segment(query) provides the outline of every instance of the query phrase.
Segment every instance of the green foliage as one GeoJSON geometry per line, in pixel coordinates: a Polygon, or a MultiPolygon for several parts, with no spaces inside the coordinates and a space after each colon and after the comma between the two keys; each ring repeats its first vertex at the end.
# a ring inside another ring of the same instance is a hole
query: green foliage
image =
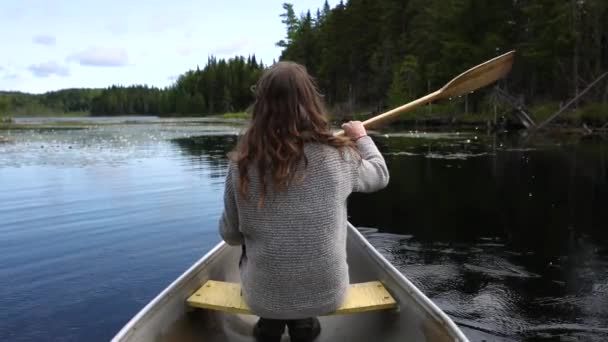
{"type": "MultiPolygon", "coordinates": [[[[530,101],[562,101],[571,97],[608,68],[608,2],[604,0],[566,1],[559,0],[517,1],[446,0],[348,0],[331,8],[326,4],[313,21],[308,12],[296,17],[290,4],[282,5],[286,12],[282,16],[287,28],[287,39],[278,45],[284,48],[280,60],[291,60],[304,64],[316,79],[329,104],[335,108],[349,108],[352,113],[361,108],[387,109],[435,90],[459,73],[485,60],[513,49],[518,50],[516,65],[508,78],[500,84],[530,101]]],[[[468,96],[468,112],[486,112],[490,91],[468,96]]],[[[598,91],[587,94],[586,101],[601,101],[604,92],[598,91]]],[[[465,106],[460,106],[454,114],[465,112],[465,106]]]]}
{"type": "Polygon", "coordinates": [[[296,17],[293,7],[293,4],[288,3],[284,3],[282,6],[285,12],[279,16],[282,18],[281,22],[286,25],[287,31],[287,40],[281,40],[275,44],[279,47],[285,48],[290,45],[297,36],[300,23],[296,17]]]}
{"type": "Polygon", "coordinates": [[[251,56],[246,59],[242,57],[235,57],[227,60],[210,57],[203,69],[191,70],[181,75],[173,86],[166,90],[166,97],[162,98],[165,103],[161,102],[161,114],[196,115],[206,115],[245,110],[253,100],[251,86],[255,84],[264,68],[263,63],[257,61],[255,56],[251,56]]]}
{"type": "Polygon", "coordinates": [[[570,123],[578,125],[586,124],[590,126],[601,126],[608,123],[608,103],[591,103],[572,111],[565,113],[564,118],[561,120],[566,120],[570,123]]]}
{"type": "Polygon", "coordinates": [[[0,96],[0,115],[1,115],[5,114],[8,110],[9,106],[9,98],[6,96],[0,96]]]}
{"type": "Polygon", "coordinates": [[[551,101],[537,103],[529,107],[530,112],[533,113],[533,119],[537,122],[541,122],[548,118],[553,114],[559,110],[560,106],[559,102],[551,101]]]}
{"type": "Polygon", "coordinates": [[[49,92],[37,95],[18,92],[0,92],[0,115],[5,114],[9,114],[15,116],[39,116],[62,115],[66,113],[85,113],[89,111],[92,100],[101,93],[101,89],[65,89],[63,90],[49,92]]]}
{"type": "Polygon", "coordinates": [[[413,85],[419,83],[420,73],[418,60],[415,56],[407,55],[400,64],[398,64],[393,74],[393,79],[390,87],[388,91],[388,95],[389,105],[392,107],[396,107],[404,104],[409,101],[416,99],[417,92],[413,85]]]}
{"type": "Polygon", "coordinates": [[[92,115],[139,115],[160,114],[161,105],[160,101],[163,90],[157,88],[145,86],[135,86],[125,87],[113,86],[103,90],[97,97],[92,100],[90,110],[92,115]]]}
{"type": "MultiPolygon", "coordinates": [[[[580,126],[584,123],[590,126],[602,126],[608,122],[608,103],[598,102],[591,102],[580,106],[575,109],[568,109],[555,119],[555,123],[580,126]]],[[[534,118],[537,122],[541,122],[549,117],[560,109],[560,103],[556,102],[540,102],[530,107],[530,111],[534,114],[534,118]]]]}
{"type": "Polygon", "coordinates": [[[5,105],[0,105],[0,109],[12,115],[18,116],[29,115],[46,115],[61,114],[71,112],[88,112],[90,109],[90,104],[93,98],[99,95],[101,91],[100,89],[63,89],[65,90],[53,91],[38,95],[16,92],[0,92],[0,101],[5,105]]]}

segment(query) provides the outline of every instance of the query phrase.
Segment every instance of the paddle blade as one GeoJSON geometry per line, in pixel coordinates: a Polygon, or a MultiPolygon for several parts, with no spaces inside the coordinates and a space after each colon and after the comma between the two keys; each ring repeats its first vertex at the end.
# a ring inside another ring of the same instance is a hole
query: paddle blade
{"type": "Polygon", "coordinates": [[[472,68],[461,74],[452,80],[440,89],[441,97],[453,97],[463,95],[471,92],[494,82],[504,77],[511,69],[514,61],[515,51],[511,51],[472,68]]]}

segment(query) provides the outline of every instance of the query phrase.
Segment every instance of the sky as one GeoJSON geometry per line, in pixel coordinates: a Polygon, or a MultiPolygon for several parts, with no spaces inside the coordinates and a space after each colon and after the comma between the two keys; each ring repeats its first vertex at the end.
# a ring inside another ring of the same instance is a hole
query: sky
{"type": "MultiPolygon", "coordinates": [[[[14,90],[37,93],[66,88],[95,88],[113,85],[146,84],[161,87],[170,85],[178,75],[199,65],[203,68],[209,54],[222,58],[254,54],[266,64],[278,59],[281,50],[274,44],[285,37],[285,27],[281,22],[282,4],[286,0],[215,0],[107,0],[101,1],[79,0],[0,0],[0,90],[14,90]]],[[[324,0],[293,0],[296,14],[322,7],[324,0]]],[[[338,2],[328,1],[331,6],[338,2]]]]}

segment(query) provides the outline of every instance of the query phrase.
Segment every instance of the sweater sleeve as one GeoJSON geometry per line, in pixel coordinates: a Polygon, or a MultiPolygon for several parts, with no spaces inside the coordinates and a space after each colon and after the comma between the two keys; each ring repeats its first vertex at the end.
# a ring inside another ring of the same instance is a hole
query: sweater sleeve
{"type": "Polygon", "coordinates": [[[356,192],[374,192],[386,187],[389,181],[389,173],[384,159],[370,136],[365,136],[357,140],[357,145],[362,159],[357,168],[356,178],[353,191],[356,192]]]}
{"type": "Polygon", "coordinates": [[[230,245],[240,245],[244,244],[244,239],[242,234],[239,229],[238,215],[234,187],[232,179],[232,167],[229,165],[228,172],[226,177],[224,195],[224,210],[221,216],[219,224],[220,235],[225,242],[230,245]]]}

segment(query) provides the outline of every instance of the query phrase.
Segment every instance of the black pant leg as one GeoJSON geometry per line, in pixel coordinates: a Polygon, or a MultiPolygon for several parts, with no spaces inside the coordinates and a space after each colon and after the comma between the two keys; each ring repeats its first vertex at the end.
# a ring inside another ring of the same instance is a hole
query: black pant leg
{"type": "Polygon", "coordinates": [[[285,330],[286,325],[288,321],[282,320],[270,319],[264,318],[260,318],[256,324],[254,328],[254,336],[258,342],[279,342],[285,330]]]}
{"type": "Polygon", "coordinates": [[[291,320],[287,321],[291,342],[309,342],[313,341],[317,338],[320,333],[321,328],[319,320],[315,317],[303,319],[295,320],[291,320]]]}

